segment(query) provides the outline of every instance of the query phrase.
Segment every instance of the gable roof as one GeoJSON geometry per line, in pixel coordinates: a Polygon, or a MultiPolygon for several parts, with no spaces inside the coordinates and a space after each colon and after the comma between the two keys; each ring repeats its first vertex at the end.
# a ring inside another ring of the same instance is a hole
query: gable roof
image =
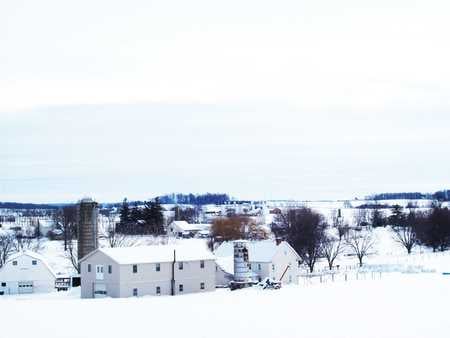
{"type": "MultiPolygon", "coordinates": [[[[296,252],[288,243],[284,241],[277,245],[275,241],[269,240],[265,240],[261,241],[248,241],[249,259],[250,262],[271,262],[276,253],[282,248],[290,250],[297,256],[299,255],[296,252]]],[[[215,255],[218,257],[234,256],[234,252],[233,241],[222,243],[215,251],[215,255]]]]}
{"type": "Polygon", "coordinates": [[[19,258],[23,256],[27,256],[33,259],[40,261],[49,271],[56,279],[56,274],[55,272],[50,266],[47,261],[45,257],[35,252],[29,250],[25,251],[18,252],[10,256],[6,262],[6,264],[19,258]]]}
{"type": "Polygon", "coordinates": [[[153,245],[149,246],[126,247],[112,248],[104,248],[98,249],[84,257],[80,262],[85,260],[96,252],[101,252],[109,257],[117,263],[125,265],[134,264],[157,263],[172,262],[174,258],[174,250],[176,255],[176,261],[215,260],[215,256],[207,249],[206,244],[204,247],[200,245],[198,246],[168,245],[153,245]]]}

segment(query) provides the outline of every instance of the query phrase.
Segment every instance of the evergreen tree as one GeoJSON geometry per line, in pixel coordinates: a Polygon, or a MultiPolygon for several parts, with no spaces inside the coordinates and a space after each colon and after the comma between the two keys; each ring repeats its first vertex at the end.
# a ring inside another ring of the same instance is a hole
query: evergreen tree
{"type": "Polygon", "coordinates": [[[159,200],[159,198],[155,198],[155,200],[151,203],[150,212],[152,216],[153,224],[153,233],[157,234],[161,234],[164,232],[163,223],[164,225],[164,220],[163,209],[159,200]]]}
{"type": "Polygon", "coordinates": [[[130,211],[129,204],[127,199],[126,197],[123,201],[120,211],[120,223],[122,224],[126,224],[130,222],[130,211]]]}
{"type": "Polygon", "coordinates": [[[403,212],[403,208],[399,205],[394,205],[392,208],[392,214],[389,218],[390,225],[395,226],[403,226],[405,222],[405,216],[403,212]]]}
{"type": "Polygon", "coordinates": [[[134,222],[136,222],[142,218],[142,214],[140,209],[138,205],[138,201],[137,203],[136,201],[131,209],[130,214],[130,219],[134,222]]]}
{"type": "Polygon", "coordinates": [[[373,227],[380,227],[385,225],[384,217],[383,217],[382,213],[378,208],[374,208],[371,215],[371,222],[373,227]]]}

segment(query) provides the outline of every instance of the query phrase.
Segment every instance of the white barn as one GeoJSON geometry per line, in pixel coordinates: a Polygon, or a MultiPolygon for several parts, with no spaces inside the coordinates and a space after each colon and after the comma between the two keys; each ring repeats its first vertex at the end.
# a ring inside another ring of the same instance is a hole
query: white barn
{"type": "Polygon", "coordinates": [[[0,270],[0,295],[16,294],[39,293],[52,292],[55,288],[56,274],[47,263],[44,257],[36,253],[30,251],[26,251],[12,255],[0,270]]]}
{"type": "Polygon", "coordinates": [[[215,290],[215,256],[205,247],[201,246],[197,247],[176,245],[156,245],[152,246],[112,248],[104,248],[95,250],[86,256],[80,261],[81,267],[81,298],[98,298],[107,296],[116,298],[125,297],[151,295],[155,296],[164,295],[177,295],[190,293],[211,291],[215,290]]]}
{"type": "MultiPolygon", "coordinates": [[[[249,260],[254,280],[259,281],[269,278],[275,280],[280,281],[286,284],[298,282],[298,277],[300,274],[300,258],[296,251],[285,241],[278,243],[271,240],[266,240],[262,241],[248,241],[249,260]]],[[[233,270],[234,265],[233,256],[234,254],[233,241],[223,243],[214,251],[217,258],[216,281],[217,285],[223,285],[231,280],[232,276],[230,276],[233,270]]]]}

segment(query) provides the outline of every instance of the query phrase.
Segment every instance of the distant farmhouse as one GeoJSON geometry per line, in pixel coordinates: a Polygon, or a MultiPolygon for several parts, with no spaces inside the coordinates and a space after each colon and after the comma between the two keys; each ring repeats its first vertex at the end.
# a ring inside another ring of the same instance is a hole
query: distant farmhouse
{"type": "Polygon", "coordinates": [[[0,270],[0,295],[37,293],[50,292],[54,290],[55,286],[56,274],[47,263],[44,257],[34,252],[27,251],[25,252],[21,252],[11,256],[6,263],[0,270]]]}
{"type": "MultiPolygon", "coordinates": [[[[296,251],[285,241],[278,242],[270,240],[262,241],[249,241],[247,245],[248,249],[248,260],[250,265],[254,281],[260,281],[269,278],[286,284],[293,283],[297,283],[300,272],[300,258],[296,251]]],[[[215,254],[217,258],[216,279],[217,285],[227,285],[233,278],[234,265],[233,260],[234,250],[232,241],[223,243],[216,249],[215,254]]]]}
{"type": "Polygon", "coordinates": [[[113,298],[151,295],[155,296],[164,295],[178,295],[190,293],[211,291],[215,290],[215,256],[205,247],[187,247],[176,245],[156,245],[152,246],[111,248],[97,249],[86,256],[80,261],[81,269],[81,298],[99,298],[107,296],[113,298]]]}

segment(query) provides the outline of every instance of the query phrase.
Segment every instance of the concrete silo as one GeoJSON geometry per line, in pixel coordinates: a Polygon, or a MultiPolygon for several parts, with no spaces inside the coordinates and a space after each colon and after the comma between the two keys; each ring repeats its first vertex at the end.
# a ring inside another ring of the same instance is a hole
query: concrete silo
{"type": "Polygon", "coordinates": [[[249,258],[248,241],[242,240],[238,240],[233,242],[234,254],[234,280],[230,284],[231,290],[247,287],[255,284],[252,273],[249,258]]]}
{"type": "Polygon", "coordinates": [[[84,198],[79,202],[78,209],[78,260],[79,260],[91,252],[98,248],[98,203],[90,198],[84,198]]]}

